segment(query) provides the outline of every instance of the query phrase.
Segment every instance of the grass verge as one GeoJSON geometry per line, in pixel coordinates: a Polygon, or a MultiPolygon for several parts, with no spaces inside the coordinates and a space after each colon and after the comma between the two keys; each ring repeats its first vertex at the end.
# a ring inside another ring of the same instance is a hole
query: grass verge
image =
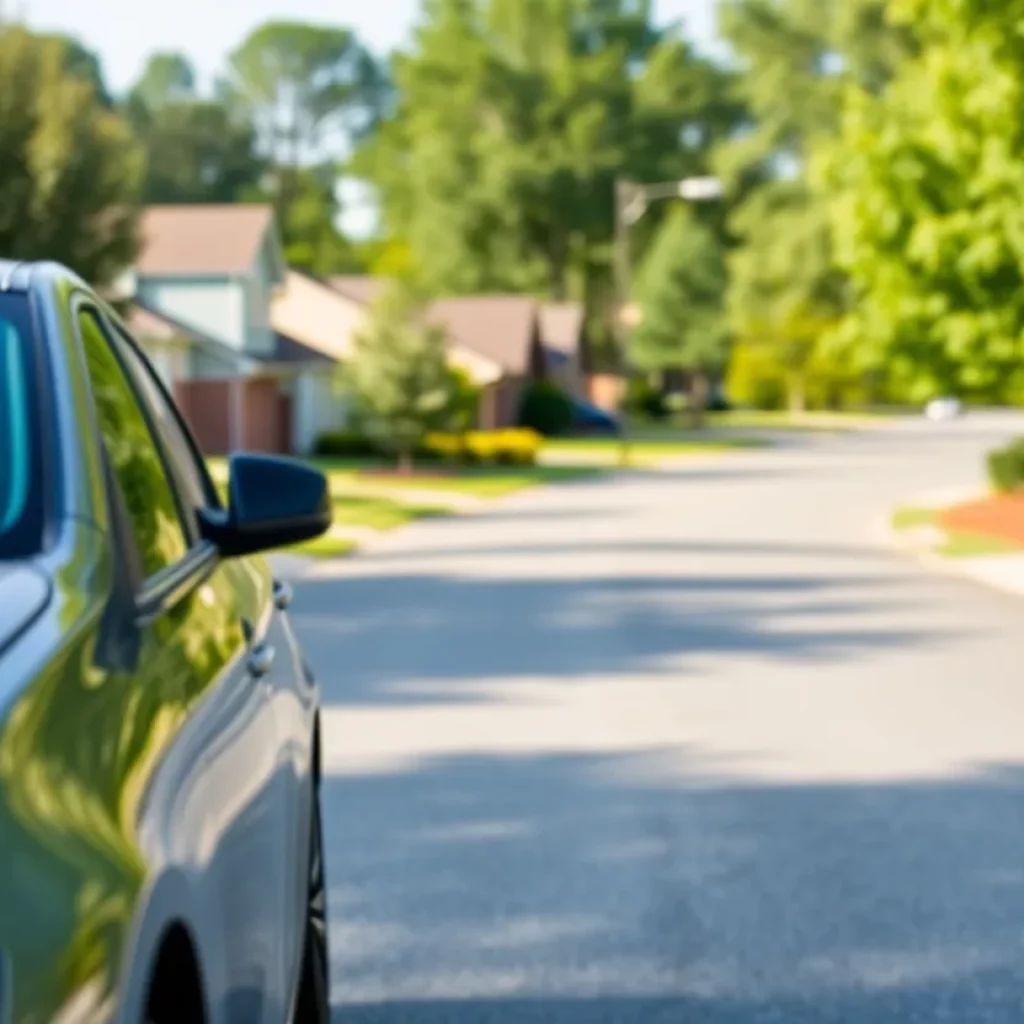
{"type": "Polygon", "coordinates": [[[286,553],[296,555],[320,558],[334,558],[341,557],[351,554],[357,546],[356,542],[349,538],[334,536],[328,533],[311,541],[284,549],[286,553]]]}
{"type": "Polygon", "coordinates": [[[936,553],[946,558],[968,558],[1016,554],[1021,553],[1024,549],[1008,540],[985,535],[966,532],[952,532],[947,535],[947,541],[937,549],[936,553]]]}
{"type": "Polygon", "coordinates": [[[924,526],[937,525],[940,513],[939,509],[908,506],[895,509],[892,518],[892,527],[897,530],[905,530],[924,526]]]}

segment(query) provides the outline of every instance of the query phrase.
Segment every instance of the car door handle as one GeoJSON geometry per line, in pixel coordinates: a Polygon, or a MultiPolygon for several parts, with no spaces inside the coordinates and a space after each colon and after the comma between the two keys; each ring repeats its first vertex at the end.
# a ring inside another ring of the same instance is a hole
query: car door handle
{"type": "Polygon", "coordinates": [[[274,601],[278,610],[286,610],[291,606],[294,596],[293,588],[287,582],[276,580],[273,587],[274,601]]]}
{"type": "Polygon", "coordinates": [[[258,679],[266,677],[272,671],[276,653],[273,646],[265,643],[258,645],[251,650],[248,657],[248,668],[251,676],[258,679]]]}

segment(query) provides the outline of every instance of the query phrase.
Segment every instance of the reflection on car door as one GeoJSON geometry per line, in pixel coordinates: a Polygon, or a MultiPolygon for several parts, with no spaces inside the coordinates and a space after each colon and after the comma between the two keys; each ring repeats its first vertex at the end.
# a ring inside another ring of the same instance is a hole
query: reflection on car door
{"type": "Polygon", "coordinates": [[[144,866],[152,884],[168,871],[189,879],[210,1000],[217,1004],[219,1018],[233,1023],[283,1020],[286,995],[282,959],[280,894],[287,890],[282,783],[279,767],[280,736],[270,698],[269,652],[264,645],[273,607],[270,576],[257,563],[223,562],[198,536],[195,507],[210,500],[209,485],[198,466],[186,464],[158,410],[148,399],[132,352],[98,310],[83,305],[77,315],[96,400],[99,429],[110,471],[112,498],[128,528],[120,539],[122,560],[139,568],[138,604],[143,623],[134,671],[110,673],[120,695],[123,719],[118,755],[131,765],[120,800],[126,814],[132,814],[144,866]]]}

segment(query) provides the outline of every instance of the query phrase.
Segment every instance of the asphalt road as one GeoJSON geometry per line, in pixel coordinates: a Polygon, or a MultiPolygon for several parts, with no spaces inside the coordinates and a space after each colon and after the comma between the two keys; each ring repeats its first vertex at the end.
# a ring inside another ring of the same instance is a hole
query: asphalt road
{"type": "Polygon", "coordinates": [[[416,526],[299,588],[296,622],[325,688],[326,808],[336,1021],[354,1024],[479,1024],[635,1022],[910,1024],[914,1022],[1018,1022],[1024,1015],[1024,604],[972,584],[929,574],[887,547],[882,527],[892,502],[923,490],[978,478],[982,450],[1024,424],[985,417],[941,428],[921,423],[870,434],[813,440],[669,473],[584,483],[520,495],[483,514],[416,526]]]}

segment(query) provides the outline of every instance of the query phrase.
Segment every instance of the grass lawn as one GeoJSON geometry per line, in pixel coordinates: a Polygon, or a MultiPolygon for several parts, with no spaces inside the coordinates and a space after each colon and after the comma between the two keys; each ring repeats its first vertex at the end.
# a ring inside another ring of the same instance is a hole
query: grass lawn
{"type": "Polygon", "coordinates": [[[311,541],[284,549],[289,554],[322,558],[332,558],[344,556],[350,554],[357,546],[355,541],[349,538],[339,537],[327,534],[311,541]]]}
{"type": "Polygon", "coordinates": [[[421,518],[444,515],[449,511],[446,507],[417,504],[380,496],[347,495],[342,497],[335,497],[333,502],[334,522],[338,524],[369,527],[373,529],[384,531],[396,528],[421,518]]]}
{"type": "Polygon", "coordinates": [[[543,455],[583,455],[598,453],[617,456],[626,442],[632,453],[643,458],[653,458],[716,452],[736,449],[764,447],[768,442],[761,438],[679,430],[651,433],[646,427],[638,427],[624,439],[613,437],[555,439],[547,441],[543,448],[543,455]]]}
{"type": "Polygon", "coordinates": [[[936,508],[908,507],[899,508],[893,513],[892,524],[895,530],[909,530],[933,525],[945,535],[945,540],[933,550],[942,557],[955,558],[967,558],[1002,555],[1024,552],[1024,547],[1008,539],[980,532],[952,527],[942,521],[946,510],[936,508]]]}
{"type": "Polygon", "coordinates": [[[371,484],[375,488],[400,490],[404,489],[449,491],[484,498],[500,497],[538,484],[562,482],[591,477],[602,472],[598,466],[552,466],[538,465],[522,467],[465,467],[447,473],[443,471],[433,472],[429,469],[406,476],[364,469],[350,477],[361,484],[371,484]]]}
{"type": "Polygon", "coordinates": [[[953,532],[948,535],[946,543],[939,548],[937,553],[945,557],[954,558],[968,558],[1021,553],[1024,549],[1008,540],[990,536],[965,532],[953,532]]]}
{"type": "Polygon", "coordinates": [[[893,528],[897,530],[905,530],[923,526],[936,525],[941,511],[933,508],[903,507],[898,509],[893,513],[892,522],[893,528]]]}
{"type": "Polygon", "coordinates": [[[811,412],[800,415],[794,415],[784,411],[735,410],[711,415],[708,420],[713,426],[747,429],[758,429],[835,432],[881,425],[892,418],[889,414],[866,412],[811,412]]]}

